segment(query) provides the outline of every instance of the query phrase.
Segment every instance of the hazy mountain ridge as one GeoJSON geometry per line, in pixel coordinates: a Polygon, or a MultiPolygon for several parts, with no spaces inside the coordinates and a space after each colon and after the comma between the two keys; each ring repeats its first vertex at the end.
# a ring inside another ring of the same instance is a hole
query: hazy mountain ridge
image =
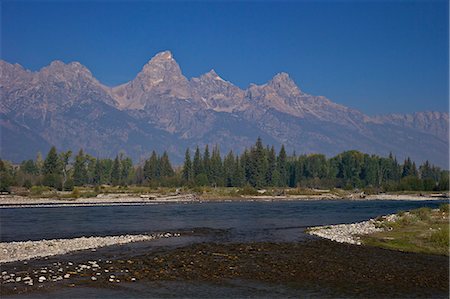
{"type": "Polygon", "coordinates": [[[76,62],[65,64],[57,60],[37,72],[29,72],[18,65],[0,61],[1,74],[0,79],[2,126],[2,143],[1,154],[3,158],[16,160],[30,158],[28,154],[11,153],[12,149],[5,145],[11,137],[11,123],[18,135],[23,135],[24,147],[28,142],[38,148],[43,146],[43,141],[63,149],[67,148],[76,149],[82,147],[89,152],[102,156],[111,156],[123,149],[134,158],[141,158],[153,149],[168,149],[177,161],[182,158],[185,146],[218,143],[224,151],[231,149],[240,150],[253,143],[256,137],[260,136],[277,146],[283,143],[298,153],[321,152],[330,155],[349,149],[357,149],[365,152],[386,155],[391,151],[401,158],[409,156],[418,161],[429,160],[443,166],[447,166],[448,138],[448,113],[432,112],[421,112],[410,115],[389,115],[370,117],[356,110],[337,104],[322,96],[314,96],[304,93],[286,73],[280,73],[264,85],[251,85],[245,91],[223,79],[213,70],[197,78],[187,79],[169,51],[155,55],[130,82],[111,88],[105,86],[95,79],[87,68],[76,62]],[[37,142],[30,141],[31,132],[35,133],[37,142]]]}
{"type": "Polygon", "coordinates": [[[432,111],[427,111],[425,112],[418,112],[410,114],[392,114],[384,115],[373,117],[375,122],[388,123],[398,125],[415,129],[432,134],[444,140],[449,140],[449,113],[445,113],[432,111]]]}

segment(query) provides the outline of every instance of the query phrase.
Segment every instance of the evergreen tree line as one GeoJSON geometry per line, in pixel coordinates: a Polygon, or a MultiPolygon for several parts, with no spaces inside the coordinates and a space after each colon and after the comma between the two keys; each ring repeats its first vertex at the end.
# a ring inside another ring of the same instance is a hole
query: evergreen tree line
{"type": "Polygon", "coordinates": [[[365,154],[357,151],[347,151],[328,159],[323,154],[295,155],[288,156],[283,145],[277,154],[274,147],[264,146],[259,137],[254,145],[239,155],[231,151],[223,157],[218,146],[213,146],[211,153],[208,145],[202,150],[197,146],[193,152],[186,148],[183,166],[175,170],[166,151],[160,156],[154,150],[148,159],[135,166],[131,159],[122,153],[111,159],[99,159],[85,153],[81,149],[73,158],[72,151],[58,153],[55,147],[51,148],[45,159],[39,154],[35,160],[27,160],[16,166],[4,160],[0,160],[0,191],[8,191],[11,186],[31,187],[41,185],[63,190],[72,190],[74,186],[123,185],[188,187],[205,186],[230,187],[240,187],[249,186],[257,188],[272,187],[335,188],[353,189],[358,188],[373,188],[384,191],[410,190],[415,191],[449,191],[449,172],[433,165],[427,161],[418,167],[409,157],[401,165],[391,153],[388,158],[365,154]]]}

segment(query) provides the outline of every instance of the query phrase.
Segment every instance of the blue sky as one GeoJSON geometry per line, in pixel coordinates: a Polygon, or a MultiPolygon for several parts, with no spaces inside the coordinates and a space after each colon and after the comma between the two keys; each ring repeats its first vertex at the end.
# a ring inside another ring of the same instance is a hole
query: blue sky
{"type": "Polygon", "coordinates": [[[87,66],[102,83],[112,86],[131,80],[148,60],[158,52],[167,49],[171,50],[187,78],[197,76],[214,68],[219,75],[245,89],[250,83],[263,84],[279,72],[288,72],[303,91],[316,95],[323,95],[335,102],[358,109],[367,114],[398,113],[431,110],[448,111],[448,17],[449,9],[447,1],[341,1],[225,2],[215,1],[211,2],[89,1],[13,1],[1,0],[1,58],[12,63],[18,63],[31,70],[37,70],[57,59],[67,62],[78,61],[87,66]]]}

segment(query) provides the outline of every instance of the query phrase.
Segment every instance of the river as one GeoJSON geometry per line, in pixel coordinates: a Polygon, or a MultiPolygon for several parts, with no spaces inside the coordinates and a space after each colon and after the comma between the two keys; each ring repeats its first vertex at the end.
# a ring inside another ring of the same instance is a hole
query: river
{"type": "MultiPolygon", "coordinates": [[[[426,206],[434,208],[446,201],[355,201],[332,200],[328,201],[275,201],[271,202],[257,201],[252,202],[246,201],[188,203],[173,203],[137,206],[69,207],[0,208],[1,226],[1,242],[81,237],[82,236],[101,236],[166,232],[181,232],[182,238],[160,240],[101,249],[95,252],[77,253],[61,257],[55,257],[48,260],[30,261],[29,265],[40,267],[59,261],[95,259],[106,257],[113,260],[125,257],[130,258],[153,250],[158,251],[204,242],[219,244],[248,243],[260,242],[301,243],[314,238],[304,233],[305,228],[312,226],[356,222],[379,216],[426,206]]],[[[334,297],[336,293],[329,293],[312,288],[294,289],[286,285],[234,280],[226,283],[214,284],[203,281],[179,281],[146,281],[130,284],[125,283],[113,288],[103,287],[78,286],[74,288],[54,287],[42,291],[12,295],[6,298],[82,297],[87,298],[114,297],[118,298],[125,297],[137,298],[148,297],[262,297],[334,297]]]]}

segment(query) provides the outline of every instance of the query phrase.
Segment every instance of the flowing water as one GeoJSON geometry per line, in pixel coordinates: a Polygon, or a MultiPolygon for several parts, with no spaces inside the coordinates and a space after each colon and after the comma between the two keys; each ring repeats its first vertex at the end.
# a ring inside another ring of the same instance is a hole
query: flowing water
{"type": "Polygon", "coordinates": [[[99,236],[148,233],[164,231],[175,231],[199,228],[219,229],[231,231],[231,241],[301,241],[305,236],[303,232],[306,227],[321,225],[356,222],[383,215],[425,206],[436,207],[442,202],[435,201],[340,201],[318,201],[228,202],[189,203],[185,204],[175,203],[135,206],[72,207],[26,208],[0,208],[1,228],[0,242],[4,242],[64,238],[71,238],[83,236],[99,236]]]}

